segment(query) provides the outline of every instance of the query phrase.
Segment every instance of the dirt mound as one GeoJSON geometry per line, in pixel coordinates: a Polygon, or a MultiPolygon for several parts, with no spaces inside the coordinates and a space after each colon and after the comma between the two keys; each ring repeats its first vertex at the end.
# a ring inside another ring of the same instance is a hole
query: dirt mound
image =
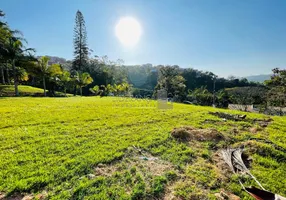
{"type": "Polygon", "coordinates": [[[187,127],[174,128],[171,133],[171,136],[177,139],[183,140],[186,141],[192,140],[205,141],[217,141],[225,139],[223,135],[221,133],[214,129],[198,129],[191,127],[187,126],[187,127]]]}

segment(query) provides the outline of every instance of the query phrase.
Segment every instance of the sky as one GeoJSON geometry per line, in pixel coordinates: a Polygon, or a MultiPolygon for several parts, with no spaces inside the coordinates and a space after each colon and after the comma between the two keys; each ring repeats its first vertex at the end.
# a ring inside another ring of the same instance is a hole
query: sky
{"type": "Polygon", "coordinates": [[[93,55],[102,56],[106,55],[112,60],[123,59],[126,65],[130,65],[151,63],[155,65],[178,65],[184,68],[190,67],[205,71],[211,71],[221,76],[227,77],[231,75],[239,77],[260,74],[270,74],[273,67],[286,68],[286,0],[280,0],[81,0],[0,0],[0,7],[6,14],[6,20],[11,28],[21,30],[28,41],[28,46],[36,49],[38,55],[46,55],[62,57],[68,59],[73,59],[73,33],[76,11],[80,10],[84,16],[86,24],[89,48],[93,49],[93,55]],[[134,17],[139,22],[142,29],[142,34],[139,42],[132,48],[124,46],[115,35],[115,27],[121,17],[134,17]]]}

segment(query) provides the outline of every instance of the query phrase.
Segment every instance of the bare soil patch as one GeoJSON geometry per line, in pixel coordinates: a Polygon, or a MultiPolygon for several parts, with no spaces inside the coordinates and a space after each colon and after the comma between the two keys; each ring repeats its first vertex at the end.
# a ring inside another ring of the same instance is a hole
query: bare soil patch
{"type": "Polygon", "coordinates": [[[34,196],[33,194],[15,194],[10,196],[6,196],[5,194],[0,192],[0,200],[31,200],[35,199],[42,200],[46,199],[48,195],[46,190],[45,192],[45,190],[40,193],[34,196]]]}
{"type": "Polygon", "coordinates": [[[163,174],[168,171],[176,169],[175,168],[171,163],[160,159],[161,158],[155,157],[149,153],[136,147],[130,147],[124,157],[119,161],[109,164],[98,164],[96,168],[94,170],[94,175],[99,176],[110,176],[116,172],[118,171],[118,172],[122,170],[122,168],[129,169],[135,167],[141,171],[143,176],[145,172],[146,173],[153,176],[159,176],[163,175],[163,174]]]}
{"type": "Polygon", "coordinates": [[[215,195],[218,200],[240,200],[240,197],[237,196],[231,193],[224,190],[221,190],[220,193],[216,193],[215,195]]]}

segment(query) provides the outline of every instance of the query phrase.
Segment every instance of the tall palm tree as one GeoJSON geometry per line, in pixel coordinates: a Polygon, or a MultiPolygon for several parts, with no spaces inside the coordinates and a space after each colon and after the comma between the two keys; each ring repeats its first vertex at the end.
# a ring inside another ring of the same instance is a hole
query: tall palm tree
{"type": "MultiPolygon", "coordinates": [[[[2,81],[3,84],[6,84],[4,70],[4,63],[6,63],[6,59],[3,56],[3,54],[5,50],[5,43],[10,35],[10,30],[6,22],[4,22],[0,20],[0,57],[1,65],[2,65],[0,69],[1,69],[1,73],[2,81]]],[[[5,16],[5,14],[1,9],[0,12],[0,19],[5,16]]]]}
{"type": "MultiPolygon", "coordinates": [[[[18,31],[12,31],[9,27],[7,23],[0,20],[0,55],[1,59],[5,62],[6,60],[6,66],[8,66],[7,63],[10,62],[12,66],[14,81],[15,91],[15,95],[17,96],[19,95],[18,88],[18,81],[16,69],[16,62],[21,62],[21,61],[26,59],[27,53],[31,53],[35,49],[27,48],[27,49],[24,47],[23,42],[27,42],[21,37],[23,35],[18,31]]],[[[5,15],[1,9],[0,11],[0,17],[6,16],[5,15]]],[[[8,75],[6,79],[9,79],[8,75]]]]}
{"type": "Polygon", "coordinates": [[[46,96],[46,82],[45,82],[47,75],[48,77],[49,72],[49,68],[48,64],[49,58],[47,56],[43,56],[39,59],[38,64],[39,71],[41,75],[43,80],[44,96],[46,96]]]}
{"type": "Polygon", "coordinates": [[[24,39],[20,37],[15,36],[16,32],[17,34],[18,32],[11,31],[11,36],[7,38],[6,42],[4,44],[1,48],[0,50],[2,54],[2,56],[10,62],[12,66],[13,76],[14,81],[15,95],[18,96],[19,96],[18,88],[19,80],[18,81],[17,73],[16,62],[20,62],[28,60],[30,58],[32,58],[31,53],[32,52],[34,52],[34,49],[30,48],[25,48],[23,44],[24,39]]]}

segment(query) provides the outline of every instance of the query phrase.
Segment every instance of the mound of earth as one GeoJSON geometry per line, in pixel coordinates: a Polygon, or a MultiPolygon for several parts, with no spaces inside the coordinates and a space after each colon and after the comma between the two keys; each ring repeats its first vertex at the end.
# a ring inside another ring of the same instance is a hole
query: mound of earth
{"type": "Polygon", "coordinates": [[[171,136],[177,139],[179,139],[187,141],[195,140],[200,141],[218,141],[223,140],[225,139],[223,134],[222,134],[215,129],[197,129],[189,126],[185,126],[187,127],[174,128],[171,133],[171,136]]]}

